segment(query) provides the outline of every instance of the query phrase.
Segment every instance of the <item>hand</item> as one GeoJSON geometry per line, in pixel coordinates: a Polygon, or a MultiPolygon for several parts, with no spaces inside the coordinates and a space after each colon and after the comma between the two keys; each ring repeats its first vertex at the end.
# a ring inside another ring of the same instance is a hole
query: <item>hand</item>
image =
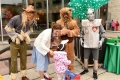
{"type": "Polygon", "coordinates": [[[17,36],[22,42],[24,40],[24,36],[23,36],[20,34],[17,35],[17,36]]]}
{"type": "Polygon", "coordinates": [[[14,37],[11,37],[13,43],[14,41],[15,43],[17,36],[13,36],[14,37]]]}
{"type": "Polygon", "coordinates": [[[13,36],[11,39],[13,40],[11,41],[17,44],[20,44],[20,39],[16,36],[13,36]]]}
{"type": "Polygon", "coordinates": [[[80,40],[81,46],[84,46],[84,41],[83,43],[82,37],[80,40]]]}
{"type": "Polygon", "coordinates": [[[53,57],[54,54],[52,50],[50,50],[49,52],[53,57]]]}
{"type": "Polygon", "coordinates": [[[102,41],[99,41],[99,49],[102,45],[102,41]]]}
{"type": "Polygon", "coordinates": [[[28,44],[32,41],[31,40],[28,34],[26,32],[24,38],[27,44],[28,44]]]}
{"type": "Polygon", "coordinates": [[[64,27],[61,31],[61,35],[65,35],[68,34],[69,30],[65,28],[64,27]]]}

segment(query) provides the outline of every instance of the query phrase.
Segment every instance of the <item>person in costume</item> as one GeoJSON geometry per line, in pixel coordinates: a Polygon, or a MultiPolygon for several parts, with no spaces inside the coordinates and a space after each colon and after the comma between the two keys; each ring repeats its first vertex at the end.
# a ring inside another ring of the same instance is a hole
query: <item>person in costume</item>
{"type": "Polygon", "coordinates": [[[35,39],[33,48],[32,57],[31,59],[32,63],[36,63],[36,68],[39,72],[41,80],[47,80],[45,79],[50,80],[52,80],[52,77],[51,79],[47,73],[48,66],[50,62],[49,61],[48,53],[53,56],[53,51],[54,50],[50,49],[53,45],[54,47],[56,43],[56,46],[58,42],[59,44],[58,36],[59,38],[60,31],[62,28],[60,24],[55,23],[53,27],[48,29],[46,29],[38,35],[39,36],[35,39]]]}
{"type": "Polygon", "coordinates": [[[26,74],[26,61],[27,55],[26,57],[27,51],[27,44],[29,44],[30,40],[29,34],[32,32],[33,32],[33,27],[35,24],[36,23],[35,18],[36,11],[35,11],[33,6],[31,5],[30,5],[25,9],[23,9],[23,11],[21,15],[17,15],[11,18],[9,22],[6,26],[5,29],[9,37],[10,50],[11,56],[11,80],[17,80],[17,71],[18,73],[17,66],[17,62],[18,52],[20,56],[20,72],[22,79],[23,80],[29,80],[26,76],[27,72],[26,74]]]}
{"type": "Polygon", "coordinates": [[[67,57],[69,61],[70,59],[71,63],[68,67],[68,68],[70,71],[74,71],[74,54],[75,56],[74,51],[74,37],[79,35],[79,28],[76,21],[72,19],[72,9],[70,8],[65,7],[61,9],[60,12],[60,16],[61,18],[55,23],[57,23],[61,24],[62,28],[61,32],[60,36],[61,34],[61,40],[65,40],[68,39],[69,40],[67,44],[66,43],[66,47],[65,51],[67,52],[67,57]]]}
{"type": "Polygon", "coordinates": [[[67,59],[67,53],[65,51],[66,46],[65,45],[68,41],[69,40],[64,40],[59,44],[61,45],[58,45],[57,51],[54,51],[54,56],[53,57],[55,62],[54,69],[57,74],[58,78],[58,80],[64,80],[65,76],[65,71],[68,70],[68,65],[71,64],[71,61],[67,59]]]}
{"type": "Polygon", "coordinates": [[[94,79],[97,79],[98,78],[97,74],[98,64],[99,52],[99,48],[101,47],[104,40],[104,35],[105,31],[101,23],[101,19],[95,19],[94,16],[94,10],[90,8],[88,8],[87,15],[87,19],[83,20],[82,21],[82,27],[80,40],[81,44],[84,48],[84,71],[80,73],[81,75],[85,74],[89,72],[88,69],[88,59],[91,52],[92,52],[94,61],[93,76],[94,79]]]}

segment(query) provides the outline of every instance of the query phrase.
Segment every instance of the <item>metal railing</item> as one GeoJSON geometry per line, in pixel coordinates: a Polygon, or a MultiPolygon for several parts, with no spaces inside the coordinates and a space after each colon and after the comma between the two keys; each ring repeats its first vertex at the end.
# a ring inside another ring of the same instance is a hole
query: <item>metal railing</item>
{"type": "MultiPolygon", "coordinates": [[[[10,69],[11,61],[11,57],[6,57],[8,58],[0,58],[0,61],[3,61],[8,60],[9,64],[9,75],[11,73],[10,69]]],[[[0,51],[0,55],[1,54],[11,49],[9,48],[11,47],[6,47],[8,48],[4,48],[4,49],[0,51]]],[[[32,46],[29,46],[28,44],[27,50],[32,50],[32,46]]],[[[31,56],[33,54],[27,54],[27,56],[31,56]]],[[[20,58],[20,56],[17,57],[20,58]]]]}

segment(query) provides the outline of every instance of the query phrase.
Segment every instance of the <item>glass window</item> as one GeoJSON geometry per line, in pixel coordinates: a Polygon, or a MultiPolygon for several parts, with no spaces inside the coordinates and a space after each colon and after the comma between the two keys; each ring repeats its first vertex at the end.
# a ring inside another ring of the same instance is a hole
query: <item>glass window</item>
{"type": "Polygon", "coordinates": [[[46,2],[45,0],[44,2],[44,8],[46,8],[47,7],[46,2]]]}
{"type": "Polygon", "coordinates": [[[67,7],[69,6],[67,4],[71,1],[69,0],[64,0],[64,6],[67,7]]]}
{"type": "MultiPolygon", "coordinates": [[[[2,21],[2,34],[1,33],[0,31],[0,35],[1,37],[0,36],[0,42],[2,39],[1,39],[2,36],[1,35],[4,34],[3,35],[3,41],[4,40],[7,40],[8,38],[8,37],[5,30],[4,29],[4,28],[10,19],[11,18],[16,15],[18,15],[22,12],[22,8],[25,7],[26,3],[25,5],[25,0],[1,0],[1,7],[2,21]]],[[[0,27],[0,29],[1,29],[1,28],[0,27]]]]}
{"type": "Polygon", "coordinates": [[[66,3],[70,2],[70,0],[64,0],[65,4],[66,3]]]}
{"type": "Polygon", "coordinates": [[[37,14],[38,16],[37,16],[37,26],[34,28],[34,31],[36,34],[39,34],[41,30],[43,30],[47,28],[47,23],[46,20],[48,20],[46,19],[46,13],[47,11],[46,11],[47,9],[46,9],[46,0],[38,0],[38,1],[37,0],[34,0],[34,4],[35,4],[35,10],[37,10],[38,13],[37,14]],[[39,5],[39,7],[36,6],[39,5]],[[40,3],[38,4],[38,3],[40,3]],[[39,4],[40,4],[40,5],[39,4]],[[41,8],[40,8],[41,7],[41,8]]]}
{"type": "Polygon", "coordinates": [[[42,3],[41,2],[37,2],[36,5],[36,7],[37,9],[42,8],[42,3]]]}
{"type": "Polygon", "coordinates": [[[61,3],[61,0],[52,0],[53,4],[57,4],[61,3]]]}

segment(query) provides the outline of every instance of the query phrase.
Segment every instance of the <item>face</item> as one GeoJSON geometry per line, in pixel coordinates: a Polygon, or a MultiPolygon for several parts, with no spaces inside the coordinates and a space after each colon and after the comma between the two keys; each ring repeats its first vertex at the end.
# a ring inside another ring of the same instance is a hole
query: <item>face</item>
{"type": "Polygon", "coordinates": [[[26,12],[28,21],[33,20],[34,16],[34,12],[26,12]]]}
{"type": "Polygon", "coordinates": [[[64,13],[63,16],[64,20],[68,21],[67,20],[69,19],[69,15],[66,13],[64,13]]]}
{"type": "Polygon", "coordinates": [[[93,21],[94,19],[94,12],[90,12],[92,13],[87,13],[87,16],[88,20],[93,21]]]}
{"type": "Polygon", "coordinates": [[[58,29],[54,29],[53,31],[53,35],[56,36],[58,36],[60,34],[60,30],[58,29]]]}

